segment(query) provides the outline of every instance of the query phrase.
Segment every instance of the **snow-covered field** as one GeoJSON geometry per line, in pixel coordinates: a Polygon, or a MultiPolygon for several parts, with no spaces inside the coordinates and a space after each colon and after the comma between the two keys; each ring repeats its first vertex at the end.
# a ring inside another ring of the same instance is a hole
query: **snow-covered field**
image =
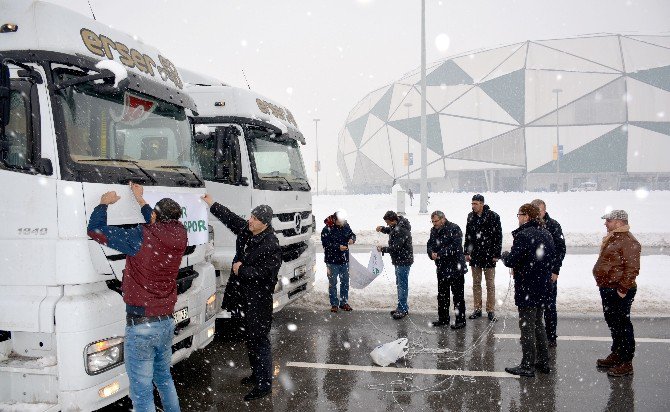
{"type": "MultiPolygon", "coordinates": [[[[559,313],[566,314],[602,314],[600,296],[590,271],[597,258],[597,255],[568,255],[565,259],[559,280],[557,304],[559,313]]],[[[641,273],[637,279],[638,289],[632,311],[632,315],[659,316],[670,316],[670,256],[664,255],[642,256],[641,273]]],[[[436,312],[436,303],[437,283],[434,264],[425,254],[417,254],[409,276],[409,300],[410,312],[436,312]]],[[[396,296],[395,278],[390,258],[387,254],[384,258],[385,271],[366,288],[361,290],[350,289],[350,303],[354,309],[381,310],[385,311],[395,309],[396,296]]],[[[298,306],[325,311],[329,309],[326,269],[323,259],[323,253],[318,253],[317,258],[317,267],[316,282],[314,290],[295,304],[298,306]]],[[[499,315],[516,313],[512,288],[510,295],[506,298],[510,280],[508,269],[499,264],[496,275],[496,289],[499,315]]],[[[467,312],[472,311],[472,275],[467,272],[465,291],[467,312]]],[[[369,253],[356,253],[352,255],[360,262],[367,266],[369,253]]]]}
{"type": "MultiPolygon", "coordinates": [[[[670,220],[665,217],[665,210],[670,204],[670,191],[639,191],[568,192],[560,193],[549,192],[539,193],[528,192],[524,193],[514,192],[483,193],[489,206],[500,215],[506,246],[511,244],[510,232],[518,226],[516,215],[519,206],[536,198],[543,199],[551,216],[561,224],[569,246],[598,246],[605,232],[601,215],[612,209],[627,209],[630,218],[631,230],[644,246],[670,247],[670,220]]],[[[314,197],[313,210],[317,220],[317,231],[322,230],[324,218],[339,209],[347,210],[349,224],[359,237],[358,244],[373,244],[386,241],[386,237],[373,231],[375,227],[383,224],[382,216],[388,210],[396,210],[396,200],[391,194],[379,195],[323,195],[314,197]]],[[[450,221],[457,223],[464,231],[467,214],[471,211],[470,205],[472,193],[431,193],[428,211],[442,210],[450,221]]],[[[431,226],[429,216],[418,214],[419,194],[414,196],[414,206],[410,207],[407,198],[407,216],[413,226],[413,239],[415,244],[425,244],[431,226]]]]}

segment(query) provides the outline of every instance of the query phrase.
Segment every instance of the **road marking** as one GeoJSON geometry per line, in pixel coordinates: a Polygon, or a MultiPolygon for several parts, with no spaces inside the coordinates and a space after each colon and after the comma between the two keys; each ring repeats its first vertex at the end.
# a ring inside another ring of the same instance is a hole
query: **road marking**
{"type": "Polygon", "coordinates": [[[354,365],[329,364],[319,363],[295,362],[288,362],[286,366],[290,367],[320,369],[372,372],[395,373],[408,374],[431,375],[457,376],[480,377],[509,378],[519,378],[518,376],[503,372],[474,371],[460,370],[424,369],[407,368],[385,367],[354,365]]]}
{"type": "MultiPolygon", "coordinates": [[[[608,336],[606,337],[582,336],[559,336],[556,340],[569,341],[590,341],[611,342],[612,338],[608,336]]],[[[640,338],[636,337],[635,339],[636,343],[670,343],[670,339],[654,338],[640,338]]],[[[520,339],[520,334],[494,334],[495,337],[501,339],[520,339]]]]}

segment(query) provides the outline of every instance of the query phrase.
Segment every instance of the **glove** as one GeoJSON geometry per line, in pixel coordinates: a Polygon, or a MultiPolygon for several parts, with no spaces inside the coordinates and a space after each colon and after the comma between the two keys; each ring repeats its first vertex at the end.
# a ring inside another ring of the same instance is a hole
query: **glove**
{"type": "Polygon", "coordinates": [[[504,261],[502,262],[504,263],[507,259],[508,258],[510,253],[509,251],[506,251],[502,253],[501,256],[500,260],[504,261]]]}

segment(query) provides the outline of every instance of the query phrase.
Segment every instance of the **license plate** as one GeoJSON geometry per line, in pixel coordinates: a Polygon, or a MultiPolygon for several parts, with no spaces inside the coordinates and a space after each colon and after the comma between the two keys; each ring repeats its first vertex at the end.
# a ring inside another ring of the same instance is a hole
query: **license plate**
{"type": "Polygon", "coordinates": [[[189,307],[186,307],[174,312],[173,315],[174,318],[176,323],[180,323],[188,319],[189,319],[188,308],[189,307]]]}

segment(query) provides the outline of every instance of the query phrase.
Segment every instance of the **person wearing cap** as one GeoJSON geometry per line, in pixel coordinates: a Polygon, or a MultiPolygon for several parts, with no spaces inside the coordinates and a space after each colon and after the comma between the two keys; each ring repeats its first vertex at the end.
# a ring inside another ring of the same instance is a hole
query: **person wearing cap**
{"type": "Polygon", "coordinates": [[[122,283],[123,299],[126,304],[126,326],[124,344],[124,359],[130,385],[129,394],[135,411],[155,410],[153,386],[157,387],[164,411],[180,411],[179,401],[170,370],[172,355],[172,342],[175,326],[173,314],[177,298],[177,286],[176,281],[183,254],[187,246],[187,231],[179,219],[183,213],[180,205],[172,199],[163,198],[152,209],[143,198],[143,186],[131,182],[130,188],[140,207],[145,223],[131,228],[107,225],[107,208],[121,198],[113,191],[103,194],[99,205],[94,208],[89,220],[88,234],[93,240],[127,255],[122,283]]]}
{"type": "Polygon", "coordinates": [[[472,209],[467,218],[464,248],[465,258],[471,267],[473,279],[474,310],[468,319],[476,319],[482,316],[482,273],[485,279],[487,295],[486,300],[486,309],[489,321],[495,321],[495,267],[500,257],[502,248],[502,229],[499,215],[493,211],[485,203],[483,195],[477,194],[472,197],[472,209]]]}
{"type": "Polygon", "coordinates": [[[236,243],[236,252],[232,264],[232,272],[226,287],[222,305],[225,309],[243,316],[246,334],[246,343],[252,375],[241,380],[242,385],[254,385],[253,389],[244,397],[245,402],[261,398],[271,393],[272,387],[272,356],[269,335],[272,323],[273,295],[282,261],[280,245],[272,227],[273,209],[267,205],[259,205],[252,210],[248,220],[243,219],[224,206],[213,201],[211,195],[207,194],[201,198],[210,206],[210,212],[237,236],[236,243]]]}
{"type": "Polygon", "coordinates": [[[411,230],[411,225],[408,219],[398,215],[392,211],[387,211],[383,217],[387,226],[377,226],[376,231],[389,235],[388,246],[377,246],[377,250],[383,254],[387,253],[390,254],[395,270],[398,301],[396,309],[390,312],[394,320],[399,320],[408,315],[408,278],[411,266],[414,260],[411,230]]]}
{"type": "Polygon", "coordinates": [[[550,303],[546,306],[544,314],[545,326],[549,347],[556,347],[557,343],[557,313],[556,306],[558,278],[560,273],[561,266],[566,254],[566,245],[561,226],[555,219],[552,219],[546,211],[546,203],[540,199],[535,199],[530,203],[540,209],[540,217],[544,224],[546,229],[551,233],[556,251],[556,258],[554,262],[554,270],[552,273],[550,288],[550,303]]]}
{"type": "Polygon", "coordinates": [[[501,258],[505,266],[511,268],[514,279],[514,298],[519,314],[519,325],[521,334],[522,358],[521,362],[518,366],[505,368],[506,372],[516,375],[527,377],[534,377],[536,370],[543,373],[550,373],[546,331],[543,322],[543,314],[544,308],[550,299],[549,295],[552,272],[555,264],[555,249],[551,233],[543,227],[539,209],[531,204],[524,204],[519,209],[517,215],[519,227],[512,232],[513,243],[510,251],[502,254],[501,258]]]}
{"type": "Polygon", "coordinates": [[[345,212],[341,210],[329,216],[324,220],[325,226],[322,230],[321,235],[321,240],[324,251],[324,258],[327,268],[327,274],[329,282],[329,297],[331,308],[331,312],[336,313],[340,309],[347,311],[351,311],[352,309],[348,302],[349,280],[349,246],[356,241],[356,237],[346,220],[346,216],[345,212]],[[337,294],[337,286],[338,276],[340,281],[340,295],[339,300],[337,294]]]}
{"type": "Polygon", "coordinates": [[[607,230],[607,234],[603,239],[600,249],[599,256],[593,268],[593,274],[600,291],[605,320],[610,330],[613,342],[611,348],[611,352],[606,358],[597,360],[597,367],[608,369],[608,375],[616,377],[624,376],[633,374],[633,360],[635,349],[634,329],[630,319],[631,307],[637,290],[636,279],[639,273],[640,267],[641,245],[630,232],[627,212],[623,210],[614,210],[601,217],[607,230]]]}

